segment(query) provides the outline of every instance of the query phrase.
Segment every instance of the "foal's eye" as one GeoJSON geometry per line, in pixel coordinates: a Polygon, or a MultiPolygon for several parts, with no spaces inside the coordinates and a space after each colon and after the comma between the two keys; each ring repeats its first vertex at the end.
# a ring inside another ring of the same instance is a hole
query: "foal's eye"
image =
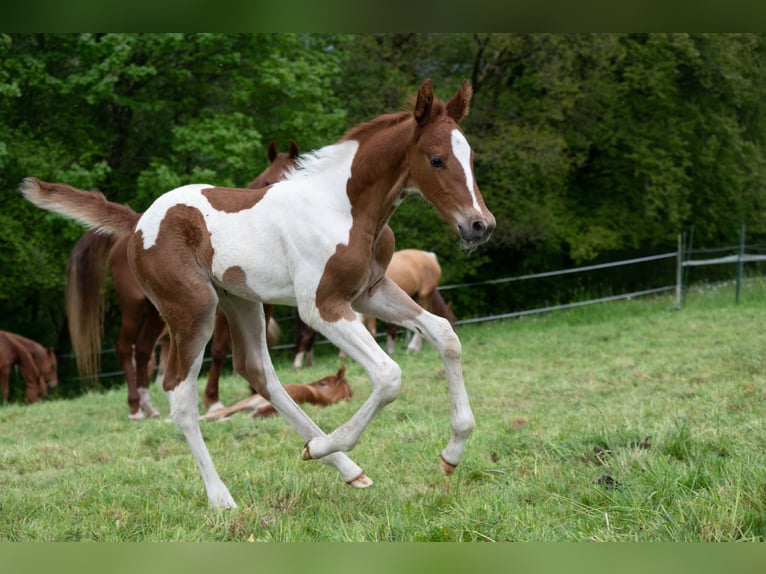
{"type": "Polygon", "coordinates": [[[430,163],[432,167],[437,168],[442,168],[444,167],[444,163],[442,159],[438,156],[435,156],[431,158],[430,163]]]}

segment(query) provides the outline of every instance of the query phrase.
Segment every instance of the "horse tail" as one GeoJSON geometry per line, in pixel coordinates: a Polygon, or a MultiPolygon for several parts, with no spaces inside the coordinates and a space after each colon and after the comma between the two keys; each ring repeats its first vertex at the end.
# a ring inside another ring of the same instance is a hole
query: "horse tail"
{"type": "Polygon", "coordinates": [[[69,257],[66,270],[66,287],[65,304],[70,337],[78,370],[81,375],[95,382],[100,371],[101,340],[103,335],[104,317],[106,298],[104,287],[107,257],[116,240],[116,236],[104,234],[92,229],[85,233],[76,244],[69,257]]]}
{"type": "Polygon", "coordinates": [[[281,334],[281,329],[277,321],[270,317],[267,324],[267,342],[269,349],[277,345],[281,334]]]}
{"type": "Polygon", "coordinates": [[[128,206],[108,201],[101,192],[91,192],[79,190],[65,184],[44,182],[36,178],[30,177],[24,179],[20,188],[22,195],[32,203],[43,209],[60,214],[75,220],[88,227],[95,228],[104,233],[121,236],[131,233],[140,216],[128,206]]]}

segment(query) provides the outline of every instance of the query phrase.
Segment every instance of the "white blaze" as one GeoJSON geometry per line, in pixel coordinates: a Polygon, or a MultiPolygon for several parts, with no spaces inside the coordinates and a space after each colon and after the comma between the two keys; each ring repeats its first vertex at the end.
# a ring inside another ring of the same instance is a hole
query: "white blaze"
{"type": "Polygon", "coordinates": [[[473,206],[478,212],[482,212],[477,200],[474,185],[474,177],[472,172],[470,160],[471,154],[471,149],[464,135],[457,129],[453,129],[451,135],[451,141],[453,153],[463,168],[466,179],[466,185],[471,195],[473,206]]]}

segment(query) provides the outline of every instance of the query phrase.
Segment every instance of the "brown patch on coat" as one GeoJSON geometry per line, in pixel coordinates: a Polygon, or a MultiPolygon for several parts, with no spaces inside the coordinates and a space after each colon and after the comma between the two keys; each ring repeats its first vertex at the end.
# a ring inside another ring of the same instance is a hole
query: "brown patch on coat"
{"type": "MultiPolygon", "coordinates": [[[[362,138],[351,168],[351,176],[347,185],[347,195],[351,204],[352,226],[349,232],[349,245],[338,244],[335,253],[328,259],[316,293],[316,304],[323,319],[332,323],[341,319],[355,320],[356,316],[348,305],[366,289],[372,289],[383,277],[394,250],[395,242],[393,233],[387,222],[393,213],[400,198],[399,192],[405,182],[401,175],[380,161],[380,157],[399,157],[406,163],[407,148],[405,144],[413,138],[404,136],[380,139],[389,142],[405,142],[396,149],[384,149],[376,142],[363,139],[369,129],[388,122],[390,130],[411,131],[413,122],[404,122],[402,114],[392,114],[362,125],[362,129],[349,132],[347,138],[357,136],[362,138]],[[386,196],[386,201],[379,203],[380,196],[386,196]]],[[[405,164],[400,171],[405,174],[408,170],[405,164]]]]}
{"type": "MultiPolygon", "coordinates": [[[[210,272],[214,249],[201,212],[196,208],[184,205],[177,205],[168,209],[161,223],[156,244],[148,249],[143,249],[143,231],[136,232],[128,244],[129,256],[136,275],[142,277],[143,286],[151,300],[156,304],[161,315],[174,333],[210,334],[200,326],[212,322],[218,300],[210,282],[210,272]]],[[[166,373],[162,384],[166,392],[173,389],[188,376],[188,366],[192,364],[198,351],[196,342],[181,337],[171,340],[166,373]]]]}
{"type": "Polygon", "coordinates": [[[213,208],[219,211],[230,213],[235,213],[250,209],[263,199],[270,187],[260,189],[240,188],[213,187],[205,189],[201,192],[207,199],[213,208]]]}
{"type": "Polygon", "coordinates": [[[245,271],[239,266],[233,266],[226,269],[222,276],[222,280],[226,288],[230,287],[238,291],[242,291],[244,290],[252,293],[250,289],[247,286],[246,279],[247,279],[245,271]]]}

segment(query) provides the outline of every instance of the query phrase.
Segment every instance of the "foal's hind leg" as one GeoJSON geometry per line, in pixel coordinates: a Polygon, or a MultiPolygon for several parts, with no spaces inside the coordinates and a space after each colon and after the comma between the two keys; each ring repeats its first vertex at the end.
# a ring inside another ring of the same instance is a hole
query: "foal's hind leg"
{"type": "MultiPolygon", "coordinates": [[[[301,436],[305,441],[325,434],[293,400],[285,390],[279,381],[268,352],[266,334],[266,324],[261,304],[241,299],[222,292],[220,304],[228,316],[233,348],[233,359],[235,371],[246,379],[254,390],[270,401],[276,409],[301,436]]],[[[355,487],[362,488],[369,486],[372,482],[358,465],[342,453],[335,453],[320,459],[320,462],[335,467],[345,481],[355,487]]]]}
{"type": "Polygon", "coordinates": [[[217,297],[210,286],[200,288],[201,281],[173,282],[177,292],[171,301],[163,301],[159,308],[169,327],[170,341],[167,370],[163,382],[171,407],[171,417],[186,439],[204,482],[209,501],[215,508],[235,508],[236,504],[218,474],[202,436],[199,423],[199,401],[198,379],[204,355],[205,346],[212,333],[217,297]],[[195,283],[197,290],[192,290],[195,283]]]}

